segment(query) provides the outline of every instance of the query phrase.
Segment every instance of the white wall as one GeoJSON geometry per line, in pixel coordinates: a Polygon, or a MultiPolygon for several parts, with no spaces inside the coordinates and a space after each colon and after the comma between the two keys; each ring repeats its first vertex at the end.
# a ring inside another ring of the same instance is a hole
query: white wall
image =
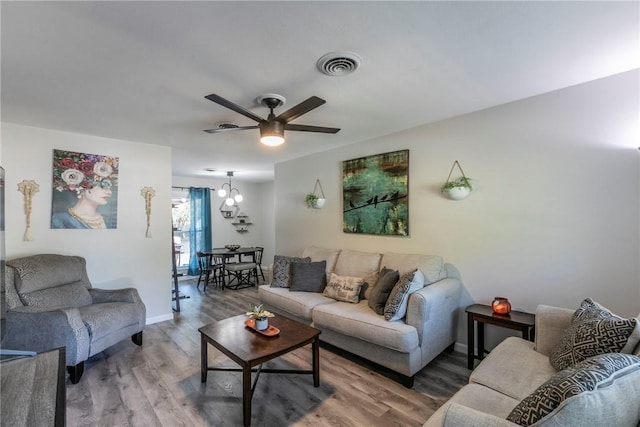
{"type": "Polygon", "coordinates": [[[147,323],[172,319],[171,298],[171,149],[166,147],[3,123],[1,135],[2,159],[6,172],[6,254],[8,259],[39,253],[58,253],[86,257],[88,273],[94,287],[109,289],[128,287],[136,287],[147,307],[147,323]],[[119,157],[118,227],[111,230],[76,230],[50,229],[52,190],[52,161],[53,149],[59,149],[107,155],[119,157]],[[22,194],[17,191],[17,184],[25,179],[34,180],[40,185],[40,192],[33,197],[32,230],[33,241],[23,241],[25,222],[22,194]],[[144,186],[152,186],[157,192],[152,201],[151,238],[145,238],[146,219],[144,199],[139,192],[144,186]]]}
{"type": "MultiPolygon", "coordinates": [[[[575,308],[584,297],[592,297],[621,315],[630,316],[640,313],[640,167],[639,99],[639,74],[638,70],[615,76],[318,154],[275,165],[276,254],[299,254],[305,246],[312,245],[369,251],[438,254],[459,268],[464,282],[463,307],[474,302],[488,303],[497,295],[508,297],[516,309],[532,311],[541,303],[575,308]],[[410,149],[410,238],[346,234],[342,233],[341,161],[401,149],[410,149]],[[454,160],[459,160],[467,176],[473,177],[476,189],[465,201],[451,201],[440,196],[439,187],[445,181],[454,160]],[[321,180],[327,199],[324,210],[307,209],[303,203],[304,195],[312,190],[316,177],[321,180]]],[[[463,309],[460,313],[457,343],[467,343],[463,309]]]]}
{"type": "MultiPolygon", "coordinates": [[[[232,179],[232,184],[243,196],[243,201],[238,204],[240,212],[247,214],[252,225],[248,226],[249,232],[245,233],[236,232],[236,227],[231,224],[238,219],[227,219],[222,216],[219,209],[223,199],[218,196],[216,192],[211,192],[212,232],[213,247],[222,247],[228,244],[239,244],[246,247],[264,246],[263,265],[267,266],[272,260],[275,247],[273,213],[274,206],[273,197],[273,182],[259,184],[244,182],[232,179]]],[[[173,186],[182,187],[204,187],[213,188],[217,191],[229,179],[221,178],[202,178],[173,176],[173,186]]]]}

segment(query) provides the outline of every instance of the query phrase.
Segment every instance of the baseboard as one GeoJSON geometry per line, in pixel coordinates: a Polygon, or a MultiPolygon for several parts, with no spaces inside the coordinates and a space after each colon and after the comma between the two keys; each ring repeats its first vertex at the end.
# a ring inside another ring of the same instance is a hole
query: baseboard
{"type": "Polygon", "coordinates": [[[456,342],[454,346],[454,351],[464,353],[462,354],[467,354],[468,345],[457,342],[456,342]]]}
{"type": "Polygon", "coordinates": [[[146,319],[146,324],[148,325],[165,321],[169,320],[173,320],[173,313],[168,313],[162,315],[149,318],[146,319]]]}

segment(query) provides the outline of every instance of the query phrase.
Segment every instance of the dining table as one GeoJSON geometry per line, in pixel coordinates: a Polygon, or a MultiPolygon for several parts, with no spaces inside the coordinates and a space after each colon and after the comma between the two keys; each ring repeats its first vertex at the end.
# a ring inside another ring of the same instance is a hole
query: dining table
{"type": "Polygon", "coordinates": [[[227,284],[224,277],[225,267],[229,260],[233,258],[237,257],[238,262],[242,262],[242,256],[244,255],[251,256],[253,261],[251,262],[256,262],[256,258],[255,256],[257,251],[262,250],[262,248],[256,247],[241,247],[235,250],[231,250],[226,248],[215,248],[208,251],[204,251],[204,253],[213,257],[221,257],[223,265],[222,284],[223,288],[227,287],[228,288],[231,283],[227,284]]]}

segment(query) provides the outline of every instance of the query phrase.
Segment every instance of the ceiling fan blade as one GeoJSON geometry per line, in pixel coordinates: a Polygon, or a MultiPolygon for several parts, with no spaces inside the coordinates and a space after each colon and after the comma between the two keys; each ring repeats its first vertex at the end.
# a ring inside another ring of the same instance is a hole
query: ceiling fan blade
{"type": "Polygon", "coordinates": [[[204,132],[211,133],[218,133],[223,132],[240,130],[253,129],[258,129],[260,125],[253,125],[255,126],[229,127],[221,127],[204,130],[204,132]]]}
{"type": "Polygon", "coordinates": [[[260,117],[248,110],[230,101],[215,94],[205,96],[205,98],[220,105],[232,110],[249,118],[260,123],[265,122],[265,119],[260,117]]]}
{"type": "Polygon", "coordinates": [[[326,101],[316,96],[313,96],[277,116],[275,120],[279,121],[283,123],[287,123],[312,110],[326,103],[326,101]]]}
{"type": "Polygon", "coordinates": [[[327,133],[334,134],[340,131],[340,128],[321,127],[317,126],[304,125],[290,124],[285,125],[285,130],[298,131],[310,132],[327,133]]]}

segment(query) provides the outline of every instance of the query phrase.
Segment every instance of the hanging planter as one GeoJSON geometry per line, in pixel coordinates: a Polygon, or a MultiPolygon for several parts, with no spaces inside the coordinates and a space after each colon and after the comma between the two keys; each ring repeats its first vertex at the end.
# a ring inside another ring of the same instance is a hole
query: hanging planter
{"type": "Polygon", "coordinates": [[[305,202],[307,207],[311,208],[320,209],[324,206],[326,199],[321,185],[319,179],[317,179],[314,188],[313,192],[309,193],[305,196],[305,202]],[[317,192],[318,188],[320,191],[319,195],[317,192]]]}
{"type": "Polygon", "coordinates": [[[457,159],[453,164],[446,182],[441,188],[442,193],[452,200],[462,200],[469,196],[472,190],[471,178],[466,177],[457,159]],[[462,176],[454,180],[450,180],[453,169],[457,166],[462,176]]]}

